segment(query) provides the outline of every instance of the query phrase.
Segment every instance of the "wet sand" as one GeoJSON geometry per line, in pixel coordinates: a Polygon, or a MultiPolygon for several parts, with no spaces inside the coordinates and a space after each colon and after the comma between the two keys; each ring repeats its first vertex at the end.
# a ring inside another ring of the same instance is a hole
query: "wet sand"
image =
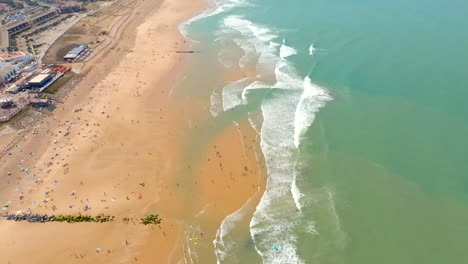
{"type": "Polygon", "coordinates": [[[9,213],[30,210],[35,213],[60,214],[107,214],[116,216],[115,222],[99,224],[89,223],[72,224],[58,223],[36,224],[0,221],[0,231],[4,238],[0,243],[0,263],[110,263],[176,263],[185,256],[188,247],[195,249],[206,264],[214,260],[212,239],[223,218],[238,209],[254,194],[261,190],[258,184],[262,179],[262,168],[258,164],[254,146],[258,144],[257,136],[246,122],[241,123],[242,134],[234,124],[215,137],[207,145],[200,148],[199,159],[188,163],[184,159],[189,143],[189,126],[208,117],[207,105],[185,98],[176,98],[170,95],[171,89],[183,76],[189,54],[181,54],[173,51],[186,49],[188,44],[178,32],[178,24],[202,10],[206,4],[202,1],[143,1],[133,10],[133,14],[121,28],[117,40],[97,56],[84,70],[86,74],[53,113],[33,128],[21,132],[20,137],[13,142],[10,155],[4,155],[0,160],[0,201],[8,206],[9,213]],[[163,223],[159,226],[144,226],[137,223],[145,214],[160,213],[163,223]],[[128,222],[121,222],[122,217],[133,218],[128,222]]]}

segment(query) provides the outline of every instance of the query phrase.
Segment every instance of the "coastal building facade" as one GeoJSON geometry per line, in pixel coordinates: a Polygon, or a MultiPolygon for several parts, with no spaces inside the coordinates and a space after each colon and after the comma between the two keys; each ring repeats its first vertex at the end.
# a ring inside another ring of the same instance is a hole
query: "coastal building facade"
{"type": "Polygon", "coordinates": [[[78,58],[78,57],[86,48],[86,46],[85,45],[82,45],[78,46],[69,51],[64,57],[64,60],[68,61],[72,61],[78,58]]]}
{"type": "Polygon", "coordinates": [[[0,83],[5,84],[10,82],[17,77],[19,73],[23,72],[23,69],[25,69],[25,65],[30,63],[34,60],[33,56],[26,54],[22,52],[15,52],[13,53],[5,53],[0,55],[0,83]]]}
{"type": "Polygon", "coordinates": [[[50,10],[36,14],[25,19],[25,20],[14,23],[5,26],[10,36],[13,35],[20,33],[34,26],[39,25],[48,21],[60,15],[60,11],[59,10],[54,8],[50,10]]]}
{"type": "Polygon", "coordinates": [[[0,62],[0,82],[1,84],[5,84],[10,82],[17,77],[18,73],[18,68],[8,63],[2,62],[0,62]]]}
{"type": "Polygon", "coordinates": [[[4,26],[0,30],[0,50],[4,52],[10,47],[10,37],[25,31],[33,27],[44,23],[60,15],[60,10],[53,7],[52,9],[30,16],[21,21],[10,23],[4,26]]]}
{"type": "Polygon", "coordinates": [[[9,62],[13,64],[23,64],[31,62],[33,60],[33,56],[25,54],[25,53],[18,51],[20,52],[7,53],[1,54],[0,57],[0,61],[7,62],[9,62]]]}

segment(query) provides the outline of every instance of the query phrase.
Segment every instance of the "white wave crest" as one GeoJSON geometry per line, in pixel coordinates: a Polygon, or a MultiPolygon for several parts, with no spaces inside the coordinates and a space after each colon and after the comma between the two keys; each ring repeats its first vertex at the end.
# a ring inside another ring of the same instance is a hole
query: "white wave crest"
{"type": "Polygon", "coordinates": [[[287,41],[283,40],[283,43],[280,48],[280,55],[281,59],[286,59],[286,58],[297,54],[297,50],[291,47],[286,45],[285,42],[287,41]]]}
{"type": "MultiPolygon", "coordinates": [[[[244,69],[248,66],[256,66],[257,78],[244,78],[226,85],[223,89],[212,93],[212,113],[231,110],[240,105],[248,103],[248,94],[255,90],[264,89],[270,92],[269,97],[261,102],[261,119],[249,112],[249,119],[261,137],[260,145],[265,158],[268,176],[266,190],[257,206],[250,223],[250,232],[256,248],[264,263],[272,264],[281,263],[300,264],[304,262],[297,253],[297,230],[304,230],[316,236],[317,232],[314,221],[303,217],[302,209],[305,198],[297,182],[300,171],[294,171],[301,138],[314,121],[315,115],[331,98],[326,90],[312,83],[311,78],[299,74],[290,60],[294,59],[293,55],[307,54],[307,51],[301,51],[287,45],[285,39],[281,45],[275,42],[278,38],[277,30],[255,23],[239,16],[229,15],[223,21],[218,32],[221,37],[215,41],[233,40],[245,53],[239,61],[240,68],[244,69]],[[222,111],[219,106],[220,96],[222,101],[222,111]]],[[[239,212],[235,212],[224,219],[217,233],[215,244],[218,263],[227,259],[227,254],[231,254],[235,246],[229,238],[234,225],[242,216],[239,212]]],[[[203,16],[212,16],[238,5],[240,1],[225,1],[212,12],[203,16]]],[[[218,59],[226,64],[224,51],[220,51],[218,59]]],[[[311,56],[317,51],[312,44],[308,50],[311,56]]],[[[194,18],[189,24],[201,18],[194,18]]]]}
{"type": "Polygon", "coordinates": [[[271,41],[266,49],[263,50],[258,60],[257,67],[256,66],[257,74],[257,78],[264,80],[271,81],[275,81],[275,68],[277,64],[280,59],[278,55],[279,51],[280,44],[271,41]]]}
{"type": "Polygon", "coordinates": [[[304,80],[303,88],[303,92],[299,101],[297,105],[295,113],[294,138],[294,144],[298,149],[301,137],[311,125],[315,118],[315,113],[324,106],[326,102],[332,100],[330,93],[323,88],[317,85],[313,84],[311,79],[307,76],[304,80]]]}
{"type": "Polygon", "coordinates": [[[239,67],[243,68],[254,63],[254,60],[258,58],[262,52],[268,48],[270,42],[278,36],[272,33],[271,29],[255,24],[248,20],[242,18],[238,16],[229,16],[224,19],[224,25],[227,29],[231,29],[236,31],[240,33],[242,37],[237,37],[233,39],[240,48],[244,50],[245,55],[241,59],[239,63],[239,67]]]}
{"type": "Polygon", "coordinates": [[[291,186],[291,193],[297,210],[302,210],[303,206],[301,202],[301,199],[304,195],[300,190],[297,184],[297,173],[294,169],[293,174],[294,177],[291,186]]]}
{"type": "Polygon", "coordinates": [[[316,47],[315,49],[314,44],[311,44],[309,48],[309,53],[310,55],[314,55],[315,51],[316,53],[316,47]]]}
{"type": "Polygon", "coordinates": [[[218,15],[219,14],[223,13],[238,7],[246,7],[252,5],[246,0],[213,0],[209,2],[209,7],[205,10],[199,14],[180,24],[179,25],[179,30],[184,37],[185,38],[193,42],[197,42],[189,37],[189,27],[194,23],[200,20],[218,15]]]}
{"type": "Polygon", "coordinates": [[[247,77],[247,78],[242,79],[232,83],[228,85],[223,88],[222,93],[223,107],[224,111],[227,111],[239,105],[244,103],[242,96],[245,87],[254,81],[247,77]]]}
{"type": "Polygon", "coordinates": [[[312,43],[309,48],[309,55],[313,55],[318,54],[326,55],[328,51],[325,49],[320,49],[316,48],[314,44],[312,43]]]}
{"type": "Polygon", "coordinates": [[[292,174],[294,163],[295,148],[293,144],[294,114],[292,110],[299,99],[300,93],[293,90],[286,92],[283,88],[284,92],[278,90],[278,95],[269,100],[264,102],[261,107],[264,119],[261,131],[261,147],[264,154],[267,167],[267,172],[268,176],[266,190],[261,199],[252,218],[250,226],[252,237],[255,242],[256,249],[262,257],[264,263],[304,263],[302,259],[298,256],[296,244],[297,240],[295,229],[297,228],[294,219],[299,212],[291,211],[295,206],[290,190],[294,178],[292,174]],[[281,252],[277,252],[271,249],[280,245],[282,247],[281,252]]]}
{"type": "Polygon", "coordinates": [[[237,244],[234,237],[232,233],[236,230],[238,223],[239,223],[246,218],[248,210],[250,210],[256,205],[253,203],[255,200],[255,196],[253,196],[247,200],[247,201],[241,208],[227,216],[222,222],[220,227],[217,231],[215,240],[213,242],[215,249],[215,253],[217,257],[217,263],[225,262],[232,263],[239,262],[234,253],[237,244]]]}

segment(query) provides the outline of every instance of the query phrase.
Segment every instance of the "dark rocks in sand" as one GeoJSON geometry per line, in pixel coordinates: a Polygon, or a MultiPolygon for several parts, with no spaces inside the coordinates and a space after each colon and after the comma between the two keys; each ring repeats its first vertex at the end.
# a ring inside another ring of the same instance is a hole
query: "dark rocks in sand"
{"type": "Polygon", "coordinates": [[[50,216],[46,214],[45,215],[33,214],[8,214],[4,216],[6,220],[15,221],[26,221],[32,223],[42,223],[54,221],[55,217],[54,216],[50,216]]]}
{"type": "Polygon", "coordinates": [[[29,213],[27,214],[8,214],[4,215],[4,219],[12,221],[26,221],[30,223],[35,223],[58,222],[65,222],[69,223],[86,222],[95,222],[99,223],[110,222],[114,220],[114,216],[104,215],[99,215],[95,217],[83,215],[71,216],[73,215],[58,215],[58,216],[43,214],[45,215],[37,214],[33,214],[29,213]]]}

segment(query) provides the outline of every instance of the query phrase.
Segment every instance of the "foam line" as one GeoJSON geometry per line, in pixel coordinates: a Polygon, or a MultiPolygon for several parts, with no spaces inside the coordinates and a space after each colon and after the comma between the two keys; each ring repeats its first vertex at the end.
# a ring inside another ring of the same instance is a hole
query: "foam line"
{"type": "Polygon", "coordinates": [[[300,143],[300,139],[313,122],[315,118],[315,113],[319,111],[328,101],[332,100],[331,94],[323,88],[319,86],[314,84],[308,75],[304,80],[303,88],[303,92],[299,101],[297,105],[295,113],[294,140],[294,144],[297,149],[300,143]]]}

